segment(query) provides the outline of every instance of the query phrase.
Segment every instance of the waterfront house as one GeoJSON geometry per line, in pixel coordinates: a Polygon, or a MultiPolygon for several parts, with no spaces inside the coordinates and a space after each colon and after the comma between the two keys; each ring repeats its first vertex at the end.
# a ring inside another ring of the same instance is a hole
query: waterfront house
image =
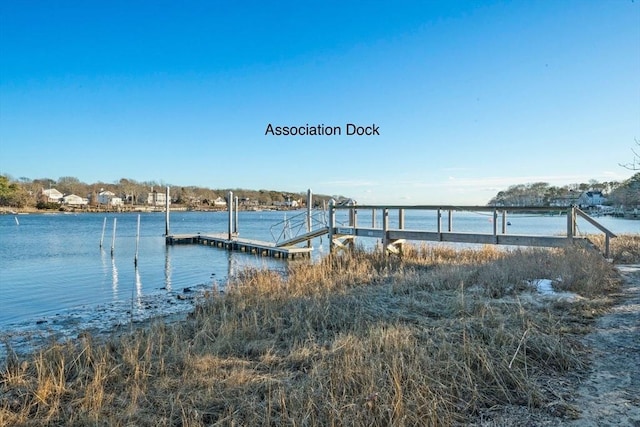
{"type": "Polygon", "coordinates": [[[166,203],[166,194],[164,193],[160,193],[156,191],[153,191],[148,193],[147,198],[147,204],[153,206],[164,206],[166,203]]]}
{"type": "Polygon", "coordinates": [[[84,198],[81,197],[74,194],[70,194],[62,197],[62,203],[65,205],[73,207],[80,207],[88,205],[88,199],[84,198]]]}
{"type": "Polygon", "coordinates": [[[604,196],[601,191],[584,191],[578,199],[578,205],[581,207],[593,207],[604,204],[606,202],[606,198],[604,196]]]}
{"type": "Polygon", "coordinates": [[[62,198],[63,198],[63,194],[54,188],[49,189],[41,189],[39,192],[37,197],[39,202],[48,203],[60,203],[62,198]]]}
{"type": "Polygon", "coordinates": [[[222,208],[227,206],[227,203],[225,199],[221,197],[219,197],[214,200],[214,206],[217,207],[222,208]]]}
{"type": "Polygon", "coordinates": [[[122,206],[123,202],[122,198],[116,196],[113,192],[109,191],[101,191],[98,195],[97,199],[99,204],[103,205],[114,206],[122,206]]]}

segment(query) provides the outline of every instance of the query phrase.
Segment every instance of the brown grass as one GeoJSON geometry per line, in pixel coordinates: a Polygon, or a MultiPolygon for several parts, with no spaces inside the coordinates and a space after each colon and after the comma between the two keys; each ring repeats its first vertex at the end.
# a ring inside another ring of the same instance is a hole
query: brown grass
{"type": "MultiPolygon", "coordinates": [[[[629,264],[640,263],[640,234],[623,234],[611,239],[610,243],[611,255],[613,262],[617,264],[629,264]]],[[[600,248],[604,248],[605,244],[604,234],[598,234],[596,235],[589,235],[588,238],[600,248]]],[[[640,230],[640,221],[638,221],[638,227],[640,230]]]]}
{"type": "Polygon", "coordinates": [[[589,320],[583,314],[605,306],[607,293],[616,287],[615,271],[601,256],[581,248],[503,251],[488,247],[477,250],[455,250],[425,246],[406,249],[404,258],[359,252],[328,257],[313,265],[293,265],[285,275],[269,271],[246,270],[223,292],[213,291],[185,322],[161,323],[100,343],[89,337],[62,344],[55,344],[27,358],[11,357],[0,375],[0,425],[226,425],[352,425],[356,426],[453,425],[471,420],[482,411],[502,404],[541,408],[556,398],[547,385],[549,378],[585,368],[575,333],[582,331],[589,320]],[[554,278],[556,286],[587,298],[575,303],[541,302],[527,282],[537,278],[554,278]]]}

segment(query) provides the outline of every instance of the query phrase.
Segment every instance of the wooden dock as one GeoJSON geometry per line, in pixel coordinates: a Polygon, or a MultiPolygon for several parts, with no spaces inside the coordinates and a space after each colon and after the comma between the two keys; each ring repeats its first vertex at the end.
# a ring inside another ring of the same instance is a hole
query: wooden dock
{"type": "Polygon", "coordinates": [[[298,258],[310,257],[313,248],[308,248],[292,246],[277,246],[271,243],[256,240],[244,239],[235,237],[229,238],[228,234],[176,234],[166,236],[166,244],[170,245],[185,244],[199,244],[219,248],[223,248],[232,251],[236,251],[263,256],[292,260],[298,258]]]}
{"type": "Polygon", "coordinates": [[[228,231],[223,234],[169,234],[168,204],[166,208],[166,244],[199,244],[264,256],[285,259],[294,259],[298,257],[309,257],[312,250],[311,240],[328,234],[330,253],[336,249],[353,248],[355,239],[363,237],[380,239],[384,252],[400,254],[405,241],[425,241],[523,246],[558,247],[574,244],[593,246],[586,237],[577,235],[577,220],[581,219],[589,223],[603,233],[605,238],[604,248],[600,249],[605,257],[610,257],[610,239],[617,236],[587,214],[575,206],[566,207],[566,232],[561,235],[517,235],[507,233],[507,213],[522,213],[543,215],[558,212],[558,207],[519,207],[421,205],[413,206],[391,205],[358,205],[354,203],[336,205],[333,200],[329,203],[327,215],[322,214],[321,219],[315,218],[312,209],[312,195],[309,189],[306,215],[300,215],[273,225],[284,229],[277,236],[272,233],[275,243],[238,238],[238,199],[228,192],[228,231]],[[454,232],[454,212],[479,212],[488,215],[492,224],[492,232],[454,232]],[[427,229],[406,229],[405,224],[405,211],[435,211],[435,223],[427,229]],[[358,222],[358,213],[371,210],[371,224],[364,226],[358,222]],[[347,210],[348,223],[336,222],[336,211],[347,210]],[[391,227],[390,212],[397,212],[397,227],[391,227]],[[382,217],[380,222],[375,221],[378,213],[382,217]],[[307,247],[295,246],[306,241],[307,247]],[[292,237],[285,230],[294,230],[292,237]],[[447,221],[443,225],[443,215],[447,221]]]}
{"type": "Polygon", "coordinates": [[[546,207],[511,207],[426,205],[422,206],[362,205],[340,205],[330,204],[328,231],[331,252],[336,248],[342,249],[353,246],[353,242],[356,237],[370,237],[380,239],[386,253],[401,253],[403,244],[408,240],[480,244],[550,247],[560,247],[572,244],[589,244],[588,238],[577,235],[577,219],[581,218],[595,227],[605,235],[605,246],[601,250],[608,259],[610,255],[610,239],[616,237],[614,233],[604,227],[586,213],[574,206],[567,207],[567,223],[566,234],[561,236],[517,235],[507,234],[507,212],[543,214],[557,209],[546,207]],[[490,215],[493,230],[489,233],[454,232],[453,227],[453,212],[483,212],[490,215]],[[404,227],[406,210],[429,211],[436,212],[435,230],[409,230],[404,227]],[[358,211],[371,210],[372,226],[364,226],[358,223],[358,211]],[[348,223],[340,226],[336,221],[336,210],[348,210],[348,223]],[[390,227],[390,213],[397,212],[397,228],[390,227]],[[382,213],[381,224],[376,224],[376,212],[382,213]],[[447,218],[447,224],[443,226],[443,213],[447,218]],[[500,218],[502,223],[499,228],[500,218]]]}

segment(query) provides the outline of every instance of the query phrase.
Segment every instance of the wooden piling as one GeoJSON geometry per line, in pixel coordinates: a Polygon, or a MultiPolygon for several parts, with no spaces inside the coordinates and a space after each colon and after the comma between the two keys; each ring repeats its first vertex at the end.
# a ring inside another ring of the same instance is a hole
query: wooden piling
{"type": "Polygon", "coordinates": [[[134,266],[137,267],[138,263],[138,253],[139,247],[140,227],[140,214],[138,214],[137,219],[137,226],[136,239],[136,243],[134,261],[134,266]]]}
{"type": "Polygon", "coordinates": [[[389,232],[389,209],[384,207],[383,212],[382,224],[383,230],[383,239],[382,243],[383,247],[383,253],[387,255],[387,249],[390,243],[389,235],[388,230],[389,232]]]}
{"type": "Polygon", "coordinates": [[[113,227],[112,241],[111,248],[111,255],[113,258],[115,247],[116,229],[117,222],[117,218],[114,218],[113,227]]]}
{"type": "MultiPolygon", "coordinates": [[[[308,188],[307,195],[307,208],[306,225],[307,233],[311,232],[313,227],[312,222],[312,213],[313,207],[312,194],[312,190],[308,188]]],[[[307,242],[307,248],[311,248],[312,243],[310,238],[307,242]]]]}
{"type": "Polygon", "coordinates": [[[231,241],[233,237],[233,205],[234,201],[233,196],[233,192],[229,190],[227,199],[228,207],[228,240],[231,241]]]}
{"type": "Polygon", "coordinates": [[[105,217],[103,221],[103,225],[102,230],[100,242],[100,248],[104,247],[103,246],[103,242],[105,233],[107,218],[105,217]]]}
{"type": "Polygon", "coordinates": [[[168,185],[166,188],[165,209],[165,236],[168,236],[170,233],[170,189],[168,185]]]}
{"type": "Polygon", "coordinates": [[[328,228],[329,252],[332,254],[335,246],[334,237],[335,219],[336,221],[335,214],[335,202],[332,198],[329,203],[328,210],[329,211],[328,220],[329,221],[328,228]]]}

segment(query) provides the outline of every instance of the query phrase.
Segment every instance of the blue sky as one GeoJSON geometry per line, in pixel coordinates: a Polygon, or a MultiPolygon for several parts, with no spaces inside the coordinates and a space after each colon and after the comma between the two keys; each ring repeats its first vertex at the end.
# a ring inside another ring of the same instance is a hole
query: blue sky
{"type": "Polygon", "coordinates": [[[362,203],[440,204],[483,204],[508,185],[544,181],[558,186],[578,182],[624,180],[633,174],[618,165],[631,160],[635,139],[640,140],[640,2],[632,0],[343,2],[101,1],[54,1],[0,0],[0,173],[32,178],[74,176],[85,182],[115,182],[121,178],[217,188],[272,189],[350,195],[362,203]],[[342,136],[265,136],[267,124],[275,126],[341,126],[342,136]],[[379,126],[380,136],[344,136],[346,123],[379,126]]]}

